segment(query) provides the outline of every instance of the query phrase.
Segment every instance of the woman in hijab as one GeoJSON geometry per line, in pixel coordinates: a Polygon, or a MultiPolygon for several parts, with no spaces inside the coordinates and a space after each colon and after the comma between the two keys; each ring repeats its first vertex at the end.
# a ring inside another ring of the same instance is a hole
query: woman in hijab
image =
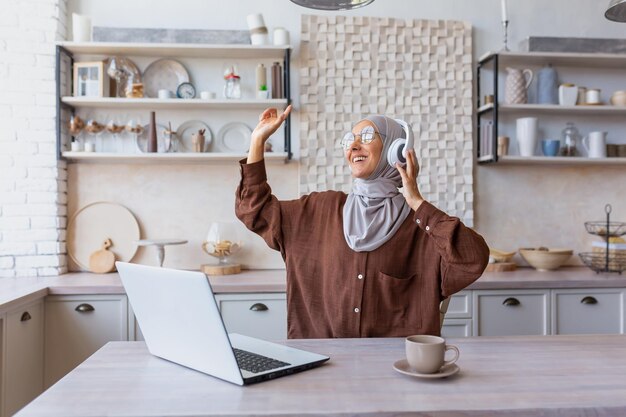
{"type": "Polygon", "coordinates": [[[352,191],[348,194],[337,191],[314,192],[292,201],[279,201],[272,193],[268,183],[263,158],[264,144],[283,122],[291,110],[290,105],[280,116],[275,108],[264,110],[254,131],[247,160],[241,162],[242,179],[236,193],[236,215],[249,229],[261,236],[270,247],[281,252],[286,265],[287,283],[288,338],[308,338],[399,337],[414,334],[440,335],[439,302],[461,290],[480,277],[488,262],[489,249],[482,237],[464,225],[458,218],[449,216],[422,198],[416,183],[418,171],[414,150],[408,152],[406,167],[389,165],[386,156],[392,141],[405,135],[398,121],[378,114],[361,120],[344,137],[341,143],[354,180],[352,191]]]}

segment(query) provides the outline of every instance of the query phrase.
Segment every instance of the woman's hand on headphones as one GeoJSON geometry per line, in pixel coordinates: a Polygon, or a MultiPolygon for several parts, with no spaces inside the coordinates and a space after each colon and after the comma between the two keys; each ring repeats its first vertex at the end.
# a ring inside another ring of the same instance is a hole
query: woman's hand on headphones
{"type": "Polygon", "coordinates": [[[414,210],[418,208],[424,200],[419,191],[417,183],[417,179],[419,171],[419,167],[414,149],[410,149],[407,154],[407,161],[406,168],[404,168],[398,163],[396,163],[396,167],[400,173],[402,178],[402,192],[409,206],[414,210]]]}
{"type": "Polygon", "coordinates": [[[278,129],[289,114],[293,106],[289,105],[282,114],[278,115],[278,112],[276,108],[268,108],[260,115],[258,124],[252,133],[251,139],[253,144],[259,144],[263,145],[272,134],[278,129]]]}

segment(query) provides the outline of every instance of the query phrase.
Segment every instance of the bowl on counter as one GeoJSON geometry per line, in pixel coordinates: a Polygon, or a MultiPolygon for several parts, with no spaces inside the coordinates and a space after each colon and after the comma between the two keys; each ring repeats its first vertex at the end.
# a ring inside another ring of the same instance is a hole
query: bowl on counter
{"type": "Polygon", "coordinates": [[[626,106],[626,90],[619,90],[614,92],[610,99],[611,104],[617,106],[626,106]]]}
{"type": "Polygon", "coordinates": [[[499,249],[490,248],[490,257],[494,259],[495,263],[506,263],[511,262],[512,257],[514,256],[516,252],[509,252],[498,250],[499,249]]]}
{"type": "Polygon", "coordinates": [[[537,248],[520,248],[519,251],[522,258],[528,262],[531,266],[539,271],[545,271],[558,269],[561,266],[573,255],[573,249],[553,248],[551,249],[543,247],[537,248]]]}

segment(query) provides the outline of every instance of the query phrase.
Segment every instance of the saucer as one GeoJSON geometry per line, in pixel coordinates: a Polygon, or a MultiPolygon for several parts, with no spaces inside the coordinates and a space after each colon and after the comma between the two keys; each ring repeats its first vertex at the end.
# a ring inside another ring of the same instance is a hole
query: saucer
{"type": "Polygon", "coordinates": [[[395,362],[393,365],[394,370],[403,374],[414,377],[432,379],[444,378],[455,374],[459,372],[460,368],[456,364],[452,364],[448,365],[442,367],[438,372],[430,374],[419,373],[411,369],[406,359],[402,359],[395,362]]]}

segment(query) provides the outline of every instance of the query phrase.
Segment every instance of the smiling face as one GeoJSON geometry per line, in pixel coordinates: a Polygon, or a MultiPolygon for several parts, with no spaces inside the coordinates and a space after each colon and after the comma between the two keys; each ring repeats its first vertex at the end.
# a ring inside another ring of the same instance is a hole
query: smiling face
{"type": "Polygon", "coordinates": [[[351,169],[352,175],[355,178],[367,179],[373,173],[377,166],[381,157],[381,153],[383,148],[383,142],[380,135],[376,132],[374,140],[368,144],[362,144],[360,135],[363,128],[370,126],[376,131],[375,125],[371,122],[367,120],[363,120],[357,124],[352,129],[352,134],[358,135],[345,151],[345,156],[351,169]]]}

